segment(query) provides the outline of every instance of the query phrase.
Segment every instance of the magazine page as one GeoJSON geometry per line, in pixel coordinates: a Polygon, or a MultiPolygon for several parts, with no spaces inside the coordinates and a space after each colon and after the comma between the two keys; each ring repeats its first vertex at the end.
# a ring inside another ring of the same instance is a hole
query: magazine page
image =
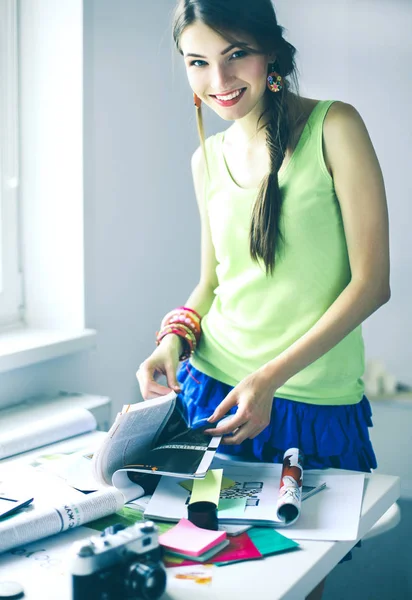
{"type": "Polygon", "coordinates": [[[72,488],[54,476],[43,472],[39,472],[29,466],[12,465],[0,469],[0,497],[20,500],[27,498],[33,498],[33,502],[15,514],[3,517],[0,521],[0,553],[11,549],[79,526],[104,516],[112,514],[121,508],[124,504],[124,496],[117,490],[110,488],[88,494],[84,494],[72,488]]]}
{"type": "MultiPolygon", "coordinates": [[[[272,465],[266,469],[254,464],[252,468],[247,468],[248,463],[243,463],[239,468],[239,462],[228,465],[226,460],[222,466],[216,458],[211,467],[216,468],[224,468],[224,476],[234,481],[234,486],[220,490],[220,500],[244,499],[241,515],[228,517],[220,517],[218,522],[229,524],[241,524],[279,526],[283,524],[277,516],[276,502],[278,495],[281,470],[281,465],[272,465]],[[235,469],[230,468],[234,465],[235,469]]],[[[145,517],[155,519],[171,521],[178,521],[182,518],[187,518],[187,505],[190,499],[190,492],[180,484],[181,478],[162,477],[145,511],[145,517]]]]}
{"type": "Polygon", "coordinates": [[[124,406],[122,412],[118,414],[113,424],[102,443],[93,455],[92,464],[94,476],[98,482],[111,485],[113,473],[127,464],[134,463],[151,448],[153,441],[159,430],[163,428],[175,406],[176,394],[173,392],[165,396],[155,399],[124,406]]]}
{"type": "Polygon", "coordinates": [[[96,420],[92,413],[84,408],[77,407],[57,414],[39,414],[37,419],[35,410],[20,418],[17,425],[15,415],[12,420],[7,415],[0,421],[0,459],[12,456],[65,439],[95,430],[96,426],[96,420]]]}
{"type": "MultiPolygon", "coordinates": [[[[177,475],[190,478],[195,477],[204,477],[213,459],[222,436],[214,437],[204,433],[204,429],[210,429],[211,425],[207,423],[193,428],[188,427],[183,408],[178,400],[171,415],[156,439],[154,446],[144,453],[136,455],[137,460],[125,463],[123,468],[130,471],[151,472],[172,476],[177,475]]],[[[112,482],[117,486],[116,480],[112,482]]]]}

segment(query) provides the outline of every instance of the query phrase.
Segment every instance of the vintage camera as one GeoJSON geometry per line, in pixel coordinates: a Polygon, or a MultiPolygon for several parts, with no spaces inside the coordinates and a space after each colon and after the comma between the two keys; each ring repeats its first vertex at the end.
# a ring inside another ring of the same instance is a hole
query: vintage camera
{"type": "Polygon", "coordinates": [[[161,547],[158,542],[158,529],[150,520],[126,528],[119,524],[104,530],[100,536],[94,536],[86,540],[75,543],[73,548],[74,554],[71,565],[73,600],[133,600],[138,599],[155,600],[163,594],[166,586],[166,573],[161,560],[161,547]]]}

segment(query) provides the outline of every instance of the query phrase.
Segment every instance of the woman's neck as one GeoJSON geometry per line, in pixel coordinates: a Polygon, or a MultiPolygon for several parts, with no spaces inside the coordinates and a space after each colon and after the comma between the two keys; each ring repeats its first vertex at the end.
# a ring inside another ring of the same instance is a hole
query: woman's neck
{"type": "MultiPolygon", "coordinates": [[[[260,118],[264,110],[260,104],[247,115],[241,119],[235,121],[228,131],[230,131],[229,138],[232,144],[234,144],[245,147],[249,147],[259,145],[266,142],[266,115],[262,118],[260,118]]],[[[297,126],[304,116],[304,111],[300,98],[294,94],[289,93],[287,100],[289,117],[292,129],[297,126]]]]}

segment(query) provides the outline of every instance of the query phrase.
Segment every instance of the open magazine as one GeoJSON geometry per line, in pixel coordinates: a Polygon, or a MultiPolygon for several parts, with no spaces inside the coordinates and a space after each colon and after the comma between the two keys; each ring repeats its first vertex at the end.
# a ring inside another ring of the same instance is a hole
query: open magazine
{"type": "Polygon", "coordinates": [[[178,400],[175,393],[171,393],[156,399],[124,406],[102,443],[93,456],[93,471],[96,481],[111,485],[113,476],[117,471],[151,473],[191,478],[203,478],[206,474],[222,437],[206,435],[203,431],[214,426],[204,421],[188,426],[182,403],[178,400]]]}
{"type": "MultiPolygon", "coordinates": [[[[303,473],[301,457],[298,449],[291,449],[285,452],[283,464],[253,463],[230,461],[218,458],[213,461],[212,468],[222,468],[224,474],[233,484],[220,490],[220,500],[235,500],[233,510],[223,510],[218,512],[219,523],[231,525],[242,525],[282,527],[293,525],[298,519],[301,513],[301,502],[326,487],[326,483],[323,479],[305,472],[305,486],[303,486],[303,473]]],[[[178,480],[162,477],[145,510],[145,517],[156,520],[178,521],[187,516],[187,506],[190,501],[190,492],[186,486],[180,485],[178,480]]],[[[119,472],[114,479],[115,486],[121,487],[124,483],[124,476],[119,472]]]]}

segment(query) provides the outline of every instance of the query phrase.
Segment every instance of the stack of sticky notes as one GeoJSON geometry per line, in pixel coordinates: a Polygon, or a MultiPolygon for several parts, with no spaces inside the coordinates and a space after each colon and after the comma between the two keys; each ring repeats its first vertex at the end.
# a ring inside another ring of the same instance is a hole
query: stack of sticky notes
{"type": "Polygon", "coordinates": [[[164,547],[168,555],[176,556],[184,558],[189,558],[193,561],[200,562],[204,562],[208,560],[227,546],[229,542],[226,538],[226,532],[202,529],[196,526],[186,519],[181,519],[177,525],[159,536],[159,544],[164,547]]]}

